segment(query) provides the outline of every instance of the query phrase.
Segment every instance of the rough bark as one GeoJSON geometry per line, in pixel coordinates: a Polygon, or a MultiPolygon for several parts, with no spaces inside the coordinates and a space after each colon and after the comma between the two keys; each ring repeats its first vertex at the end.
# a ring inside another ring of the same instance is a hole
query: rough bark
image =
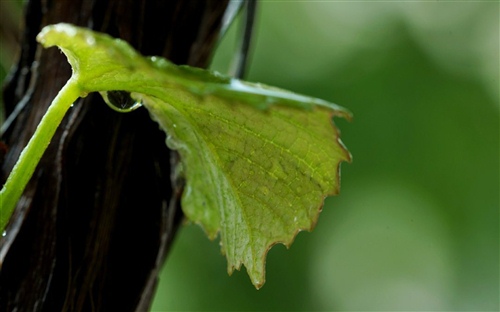
{"type": "MultiPolygon", "coordinates": [[[[8,226],[7,235],[0,240],[0,311],[144,311],[148,309],[154,293],[158,272],[182,216],[178,201],[183,184],[170,179],[171,168],[177,157],[164,145],[165,137],[143,108],[125,115],[117,113],[105,105],[99,95],[92,94],[77,102],[64,119],[35,172],[16,209],[13,220],[8,226]]],[[[70,68],[62,54],[55,48],[45,50],[35,43],[35,36],[44,25],[66,22],[108,33],[126,40],[145,55],[161,55],[176,63],[203,67],[207,65],[214,46],[227,1],[180,0],[176,1],[148,0],[30,0],[26,6],[22,50],[16,70],[4,90],[4,100],[7,116],[21,100],[28,103],[2,139],[8,147],[0,174],[0,180],[4,181],[50,103],[70,75],[70,68]]]]}

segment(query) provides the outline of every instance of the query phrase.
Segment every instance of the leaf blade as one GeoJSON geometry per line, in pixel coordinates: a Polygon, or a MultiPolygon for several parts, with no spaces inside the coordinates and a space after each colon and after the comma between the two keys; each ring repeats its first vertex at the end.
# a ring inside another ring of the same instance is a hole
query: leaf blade
{"type": "MultiPolygon", "coordinates": [[[[339,161],[330,157],[335,154],[340,160],[349,160],[351,156],[337,143],[333,143],[325,147],[321,137],[316,135],[325,129],[319,125],[331,122],[331,113],[321,107],[305,114],[298,114],[295,108],[270,108],[266,113],[247,106],[239,107],[235,104],[219,103],[213,99],[207,100],[200,105],[178,108],[183,116],[190,116],[190,125],[195,117],[199,119],[195,138],[190,139],[176,130],[186,128],[160,116],[171,116],[171,113],[154,112],[162,109],[160,104],[151,104],[155,100],[142,98],[164,130],[183,142],[196,142],[196,146],[204,152],[179,149],[186,171],[187,189],[183,199],[183,209],[190,220],[203,226],[211,238],[215,237],[220,226],[222,245],[228,259],[228,273],[244,264],[254,283],[259,288],[264,282],[264,258],[271,246],[279,242],[289,246],[299,230],[311,230],[315,224],[325,196],[338,193],[339,185],[338,179],[332,183],[331,176],[338,175],[339,161]],[[299,135],[298,124],[307,124],[312,134],[306,138],[299,135]],[[238,113],[224,118],[219,116],[238,108],[238,113]],[[276,212],[277,207],[290,208],[290,213],[276,212]],[[243,138],[234,135],[239,131],[249,134],[243,138]],[[206,206],[224,208],[207,212],[206,206]],[[304,179],[309,179],[313,184],[303,184],[304,179]],[[206,125],[199,120],[207,120],[206,125]],[[296,207],[308,207],[303,210],[296,207]]],[[[338,133],[330,133],[330,143],[338,140],[338,133]]]]}

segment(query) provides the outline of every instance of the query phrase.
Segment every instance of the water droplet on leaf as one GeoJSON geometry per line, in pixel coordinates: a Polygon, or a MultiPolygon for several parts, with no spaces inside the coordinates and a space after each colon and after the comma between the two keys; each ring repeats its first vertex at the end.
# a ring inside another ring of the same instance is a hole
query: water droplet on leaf
{"type": "Polygon", "coordinates": [[[263,194],[267,196],[269,194],[269,190],[266,186],[263,186],[259,187],[259,189],[263,194]]]}
{"type": "Polygon", "coordinates": [[[87,44],[93,46],[91,45],[95,45],[96,41],[94,37],[92,36],[87,36],[86,39],[87,44]]]}
{"type": "Polygon", "coordinates": [[[274,176],[279,179],[285,180],[289,177],[288,176],[283,166],[280,162],[279,160],[273,160],[272,163],[271,171],[274,176]]]}
{"type": "Polygon", "coordinates": [[[137,101],[132,98],[129,92],[125,91],[108,91],[104,92],[99,92],[108,106],[112,108],[113,110],[124,113],[130,112],[142,106],[142,103],[137,101]]]}

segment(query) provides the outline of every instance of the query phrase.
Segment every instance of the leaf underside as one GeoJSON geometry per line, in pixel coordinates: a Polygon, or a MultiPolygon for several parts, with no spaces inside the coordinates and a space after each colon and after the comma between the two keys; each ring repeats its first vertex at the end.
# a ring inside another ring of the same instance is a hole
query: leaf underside
{"type": "Polygon", "coordinates": [[[182,208],[188,219],[201,225],[212,240],[220,232],[222,251],[227,256],[229,273],[244,265],[254,285],[259,289],[265,282],[265,257],[271,246],[279,242],[289,246],[300,230],[313,230],[325,197],[339,192],[339,162],[350,160],[350,155],[339,139],[339,133],[332,121],[332,116],[350,117],[349,111],[331,103],[260,84],[243,82],[214,72],[185,66],[177,66],[159,57],[143,58],[124,41],[67,24],[59,24],[45,27],[36,39],[46,47],[57,46],[66,54],[73,69],[72,80],[77,82],[83,97],[89,92],[119,90],[130,92],[134,99],[143,103],[152,117],[167,134],[167,145],[178,151],[181,157],[182,173],[187,181],[182,200],[182,208]]]}

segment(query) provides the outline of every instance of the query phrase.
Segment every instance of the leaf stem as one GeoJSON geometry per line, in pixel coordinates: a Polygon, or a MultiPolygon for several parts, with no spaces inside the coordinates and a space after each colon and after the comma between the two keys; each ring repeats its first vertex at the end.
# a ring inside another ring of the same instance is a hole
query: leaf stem
{"type": "Polygon", "coordinates": [[[0,232],[3,232],[15,208],[17,203],[32,175],[43,154],[48,146],[57,128],[68,110],[74,102],[80,97],[81,91],[74,79],[70,79],[55,97],[27,145],[22,151],[18,160],[2,188],[0,192],[0,232]]]}

